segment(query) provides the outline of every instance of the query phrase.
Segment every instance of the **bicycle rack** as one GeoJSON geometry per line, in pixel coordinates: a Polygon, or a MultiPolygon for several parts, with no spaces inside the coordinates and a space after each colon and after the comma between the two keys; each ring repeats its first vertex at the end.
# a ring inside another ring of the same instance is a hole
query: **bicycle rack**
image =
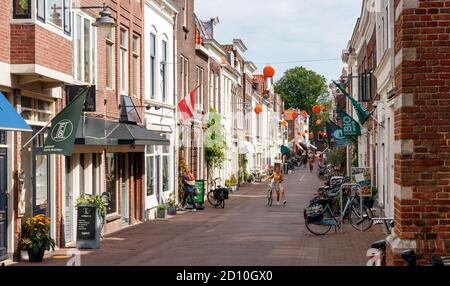
{"type": "MultiPolygon", "coordinates": [[[[340,231],[343,232],[344,228],[344,222],[343,224],[344,219],[344,215],[343,212],[344,208],[343,203],[343,188],[346,187],[350,187],[352,191],[355,187],[357,190],[361,190],[361,188],[360,184],[356,183],[345,183],[341,185],[339,189],[340,197],[340,215],[339,219],[341,224],[340,231]]],[[[363,201],[361,192],[359,192],[360,198],[361,212],[362,214],[363,201]]]]}

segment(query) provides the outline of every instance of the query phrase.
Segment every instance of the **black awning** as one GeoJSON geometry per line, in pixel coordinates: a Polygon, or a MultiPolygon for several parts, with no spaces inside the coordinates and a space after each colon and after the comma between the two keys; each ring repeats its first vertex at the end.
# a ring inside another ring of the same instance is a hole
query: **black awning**
{"type": "Polygon", "coordinates": [[[160,133],[149,130],[141,126],[122,123],[89,117],[83,118],[83,116],[80,120],[76,136],[75,144],[86,145],[104,146],[119,145],[170,145],[170,140],[164,137],[160,136],[160,133]]]}
{"type": "Polygon", "coordinates": [[[170,141],[166,138],[161,136],[160,133],[150,130],[138,125],[134,125],[121,123],[118,123],[118,126],[115,126],[109,137],[118,139],[118,144],[123,145],[123,144],[144,145],[170,145],[170,141]]]}

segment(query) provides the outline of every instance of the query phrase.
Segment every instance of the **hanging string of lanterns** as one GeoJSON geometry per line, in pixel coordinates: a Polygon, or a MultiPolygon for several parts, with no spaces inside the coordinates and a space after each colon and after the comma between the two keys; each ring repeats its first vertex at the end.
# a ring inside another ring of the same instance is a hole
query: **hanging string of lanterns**
{"type": "Polygon", "coordinates": [[[322,111],[320,110],[322,110],[320,105],[314,105],[312,109],[313,113],[318,114],[322,111]]]}
{"type": "Polygon", "coordinates": [[[261,104],[257,104],[254,110],[254,112],[258,115],[262,113],[263,109],[261,104]]]}

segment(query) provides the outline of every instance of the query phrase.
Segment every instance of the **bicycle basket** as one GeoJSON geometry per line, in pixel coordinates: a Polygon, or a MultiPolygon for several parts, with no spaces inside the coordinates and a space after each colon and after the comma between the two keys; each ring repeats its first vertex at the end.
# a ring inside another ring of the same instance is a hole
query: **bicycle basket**
{"type": "Polygon", "coordinates": [[[323,219],[324,209],[322,205],[320,204],[313,204],[304,209],[304,215],[305,221],[306,219],[308,223],[313,223],[319,221],[323,219]]]}
{"type": "Polygon", "coordinates": [[[224,199],[228,200],[229,198],[229,189],[225,188],[224,189],[223,187],[222,192],[224,199]]]}

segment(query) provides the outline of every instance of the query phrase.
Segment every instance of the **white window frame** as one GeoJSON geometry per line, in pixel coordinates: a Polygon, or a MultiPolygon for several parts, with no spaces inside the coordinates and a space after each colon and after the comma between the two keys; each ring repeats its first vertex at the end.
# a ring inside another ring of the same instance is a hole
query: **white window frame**
{"type": "Polygon", "coordinates": [[[129,31],[128,29],[124,27],[120,27],[119,41],[120,47],[120,86],[121,94],[124,95],[129,95],[129,31]],[[122,32],[125,32],[125,43],[122,43],[122,32]],[[124,54],[126,58],[125,60],[124,58],[124,54]]]}
{"type": "Polygon", "coordinates": [[[196,94],[196,111],[198,112],[202,112],[203,110],[203,102],[204,82],[204,69],[200,68],[202,67],[197,66],[196,68],[197,78],[197,86],[201,85],[200,86],[196,94]]]}
{"type": "Polygon", "coordinates": [[[133,44],[132,45],[132,63],[133,69],[132,92],[132,96],[137,97],[135,98],[140,98],[141,92],[141,84],[140,80],[141,76],[141,59],[140,55],[141,39],[140,35],[134,34],[132,40],[133,44]],[[135,44],[137,45],[135,48],[135,44]]]}
{"type": "Polygon", "coordinates": [[[155,98],[156,100],[157,90],[157,65],[156,67],[157,60],[157,56],[158,48],[157,46],[158,40],[156,31],[152,31],[150,34],[150,67],[149,71],[150,75],[150,90],[149,88],[150,95],[150,99],[154,100],[155,98]],[[154,51],[152,48],[152,39],[154,39],[154,51]],[[153,73],[152,71],[153,68],[153,73]]]}
{"type": "Polygon", "coordinates": [[[147,197],[156,196],[156,187],[155,182],[156,184],[155,175],[155,170],[156,162],[155,162],[157,154],[156,146],[150,145],[152,146],[147,146],[145,156],[145,168],[146,172],[145,173],[146,179],[145,192],[145,196],[147,197]],[[151,159],[153,163],[152,174],[151,173],[153,180],[153,189],[151,194],[148,194],[148,188],[147,190],[148,184],[148,173],[147,173],[149,168],[147,162],[149,157],[151,159]],[[150,147],[153,151],[154,152],[150,152],[150,147]]]}
{"type": "Polygon", "coordinates": [[[166,37],[161,41],[161,69],[160,73],[161,79],[161,98],[162,102],[168,102],[169,97],[168,94],[168,68],[169,48],[169,43],[166,37]],[[164,74],[161,74],[163,70],[164,67],[164,74]]]}
{"type": "MultiPolygon", "coordinates": [[[[115,59],[115,41],[116,29],[115,27],[111,27],[111,36],[109,37],[105,37],[105,57],[106,59],[109,55],[111,58],[111,67],[109,70],[107,67],[105,74],[105,85],[107,89],[115,90],[115,64],[116,66],[115,59]],[[107,50],[107,46],[111,46],[111,53],[112,54],[108,55],[107,50]],[[108,85],[108,81],[109,81],[108,77],[110,77],[110,85],[108,85]]],[[[106,66],[106,61],[105,64],[106,66]]]]}
{"type": "Polygon", "coordinates": [[[73,25],[72,26],[72,37],[73,41],[72,45],[73,49],[73,77],[76,82],[83,83],[96,84],[97,64],[96,66],[97,56],[97,39],[96,35],[97,31],[97,28],[91,25],[94,23],[95,19],[82,12],[78,10],[74,9],[72,12],[73,25]],[[85,42],[84,25],[86,19],[90,23],[89,34],[90,41],[89,54],[89,67],[90,71],[89,75],[89,79],[85,79],[85,42]],[[82,58],[80,62],[81,63],[81,67],[78,66],[79,62],[78,53],[78,49],[75,37],[77,36],[78,28],[75,24],[77,17],[80,17],[81,21],[81,34],[81,44],[80,44],[82,52],[80,54],[82,58]],[[80,67],[81,77],[78,77],[78,69],[80,67]]]}

